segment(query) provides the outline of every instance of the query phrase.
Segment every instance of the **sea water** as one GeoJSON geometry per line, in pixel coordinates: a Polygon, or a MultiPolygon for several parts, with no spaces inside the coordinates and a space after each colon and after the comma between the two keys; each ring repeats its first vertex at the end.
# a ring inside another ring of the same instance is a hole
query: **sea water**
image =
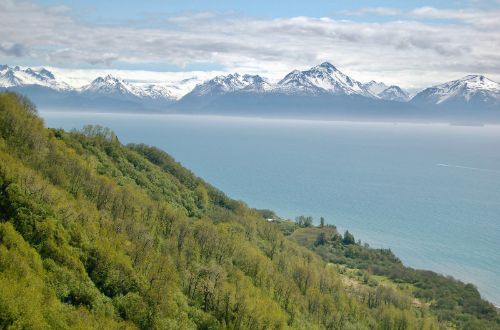
{"type": "Polygon", "coordinates": [[[476,285],[484,298],[500,306],[500,126],[456,126],[441,124],[368,123],[239,118],[208,116],[76,113],[42,111],[42,115],[48,127],[80,128],[85,124],[99,124],[112,128],[124,143],[145,143],[164,149],[196,174],[234,198],[244,200],[251,207],[272,209],[281,216],[291,218],[300,215],[313,215],[317,221],[322,216],[341,230],[349,229],[355,237],[375,247],[389,248],[408,266],[436,271],[476,285]]]}

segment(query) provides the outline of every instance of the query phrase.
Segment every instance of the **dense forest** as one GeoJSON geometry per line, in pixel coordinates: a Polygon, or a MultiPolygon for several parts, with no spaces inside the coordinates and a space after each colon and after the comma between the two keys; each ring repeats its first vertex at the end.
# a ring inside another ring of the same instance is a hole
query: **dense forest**
{"type": "Polygon", "coordinates": [[[162,150],[144,145],[122,145],[111,130],[98,126],[86,126],[82,130],[69,132],[46,128],[31,101],[13,93],[0,93],[0,329],[136,329],[448,329],[500,329],[500,318],[497,310],[481,298],[475,287],[434,273],[406,268],[390,251],[373,249],[356,241],[350,233],[339,234],[335,227],[322,223],[315,228],[311,217],[298,217],[296,221],[282,220],[271,211],[250,209],[243,202],[233,200],[183,167],[162,150]]]}

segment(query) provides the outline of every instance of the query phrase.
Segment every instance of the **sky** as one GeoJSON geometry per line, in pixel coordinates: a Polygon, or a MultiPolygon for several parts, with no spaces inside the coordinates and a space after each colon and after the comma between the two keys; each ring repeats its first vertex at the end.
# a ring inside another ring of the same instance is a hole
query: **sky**
{"type": "Polygon", "coordinates": [[[289,1],[277,0],[230,1],[178,0],[119,1],[0,0],[0,64],[53,68],[60,75],[80,84],[95,77],[101,72],[113,72],[124,78],[157,79],[187,77],[195,73],[201,77],[233,72],[260,74],[273,80],[278,80],[291,70],[308,68],[328,60],[343,72],[360,81],[377,80],[411,89],[417,89],[459,78],[468,74],[481,74],[500,82],[500,0],[452,1],[339,1],[329,0],[289,1]]]}

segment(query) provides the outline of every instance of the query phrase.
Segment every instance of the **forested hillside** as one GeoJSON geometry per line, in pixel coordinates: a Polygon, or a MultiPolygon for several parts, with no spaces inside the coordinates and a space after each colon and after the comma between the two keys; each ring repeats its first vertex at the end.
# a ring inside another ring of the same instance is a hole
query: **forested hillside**
{"type": "MultiPolygon", "coordinates": [[[[469,301],[459,285],[447,303],[452,304],[447,315],[438,312],[435,296],[417,296],[410,286],[406,289],[394,281],[394,276],[357,262],[373,249],[365,248],[334,232],[323,234],[316,232],[300,237],[301,231],[314,229],[283,221],[266,221],[266,212],[248,208],[243,202],[234,201],[184,168],[163,151],[143,145],[122,145],[111,130],[97,126],[89,126],[74,132],[45,128],[34,107],[28,100],[13,93],[0,93],[0,329],[88,329],[362,329],[438,329],[450,327],[492,329],[500,327],[498,313],[491,305],[477,298],[479,310],[463,309],[463,303],[469,301]],[[356,252],[346,255],[344,249],[356,252]]],[[[477,290],[471,285],[468,290],[478,297],[477,290]]],[[[398,263],[390,254],[388,263],[398,263]]],[[[452,281],[436,274],[446,284],[452,281]]]]}

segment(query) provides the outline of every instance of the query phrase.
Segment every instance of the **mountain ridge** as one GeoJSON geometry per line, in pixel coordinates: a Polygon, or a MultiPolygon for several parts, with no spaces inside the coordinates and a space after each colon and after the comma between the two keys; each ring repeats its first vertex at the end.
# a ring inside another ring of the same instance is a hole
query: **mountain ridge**
{"type": "Polygon", "coordinates": [[[478,105],[483,104],[494,106],[500,106],[500,84],[489,79],[482,75],[468,75],[462,78],[424,89],[413,97],[410,102],[417,104],[430,104],[440,106],[444,106],[448,105],[455,106],[469,106],[474,107],[478,105]]]}
{"type": "Polygon", "coordinates": [[[263,76],[235,73],[220,75],[197,84],[189,91],[182,92],[177,86],[157,83],[133,83],[112,75],[99,76],[86,85],[75,89],[61,81],[50,70],[0,66],[0,89],[9,89],[30,96],[38,104],[44,107],[55,107],[95,109],[104,108],[114,111],[143,111],[193,113],[218,113],[241,115],[287,116],[294,115],[319,117],[324,116],[365,116],[387,118],[391,116],[400,117],[437,116],[432,110],[440,110],[443,115],[450,118],[454,116],[453,109],[461,110],[460,116],[466,116],[465,111],[487,112],[485,120],[491,117],[499,117],[496,111],[500,106],[500,85],[482,75],[471,75],[424,89],[413,97],[400,87],[373,80],[364,84],[345,74],[328,61],[302,71],[294,70],[276,82],[271,82],[263,76]],[[287,107],[295,108],[287,111],[287,107]]]}

